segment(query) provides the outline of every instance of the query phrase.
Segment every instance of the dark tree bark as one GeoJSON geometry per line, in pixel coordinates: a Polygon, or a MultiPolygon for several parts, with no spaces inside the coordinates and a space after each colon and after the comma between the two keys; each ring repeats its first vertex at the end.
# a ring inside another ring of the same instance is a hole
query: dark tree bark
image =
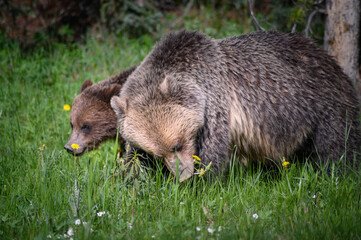
{"type": "Polygon", "coordinates": [[[324,47],[330,55],[334,56],[346,74],[350,77],[358,91],[359,98],[361,95],[361,82],[359,74],[359,48],[360,26],[360,0],[326,0],[326,7],[328,15],[326,22],[326,25],[324,41],[324,47]]]}

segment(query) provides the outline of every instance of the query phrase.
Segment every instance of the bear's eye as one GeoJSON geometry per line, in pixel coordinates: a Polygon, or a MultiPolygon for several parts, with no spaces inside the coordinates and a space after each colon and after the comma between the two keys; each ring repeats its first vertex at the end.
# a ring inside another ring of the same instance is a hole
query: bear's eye
{"type": "Polygon", "coordinates": [[[91,125],[86,123],[85,123],[81,126],[81,130],[86,134],[88,134],[91,130],[91,125]]]}
{"type": "Polygon", "coordinates": [[[172,152],[178,152],[182,151],[182,149],[183,147],[181,142],[179,142],[172,148],[172,152]]]}

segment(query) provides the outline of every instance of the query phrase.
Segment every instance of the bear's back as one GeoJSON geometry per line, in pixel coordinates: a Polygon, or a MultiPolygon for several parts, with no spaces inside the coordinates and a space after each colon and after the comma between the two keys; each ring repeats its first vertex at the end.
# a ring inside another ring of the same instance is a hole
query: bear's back
{"type": "MultiPolygon", "coordinates": [[[[296,147],[302,144],[320,124],[326,126],[332,121],[340,124],[345,123],[347,115],[352,121],[358,117],[358,105],[354,90],[351,82],[334,60],[310,41],[310,40],[296,34],[288,34],[273,32],[258,32],[229,38],[217,40],[223,52],[222,64],[227,68],[227,75],[226,80],[230,82],[230,93],[232,97],[231,112],[231,121],[232,137],[237,138],[240,134],[243,139],[241,143],[235,139],[238,144],[243,146],[246,152],[252,151],[267,156],[276,156],[280,154],[292,153],[296,147]]],[[[341,138],[342,132],[338,131],[335,136],[336,141],[345,141],[341,138]]],[[[359,130],[359,123],[354,121],[354,128],[359,130]]],[[[328,128],[335,128],[333,125],[328,128]]]]}

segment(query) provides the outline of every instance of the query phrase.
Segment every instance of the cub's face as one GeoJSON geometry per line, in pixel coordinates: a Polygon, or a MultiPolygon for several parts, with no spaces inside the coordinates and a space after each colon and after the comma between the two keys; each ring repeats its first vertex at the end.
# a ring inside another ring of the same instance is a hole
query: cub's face
{"type": "Polygon", "coordinates": [[[115,113],[111,110],[110,105],[108,106],[104,103],[95,99],[89,99],[85,96],[81,95],[74,100],[70,116],[70,125],[72,129],[71,135],[65,147],[65,148],[70,154],[77,155],[81,155],[86,152],[98,147],[100,143],[109,138],[115,137],[117,129],[116,126],[116,118],[115,113]],[[71,144],[77,144],[80,148],[73,148],[71,144]]]}
{"type": "Polygon", "coordinates": [[[115,114],[110,105],[110,98],[114,95],[119,92],[120,88],[118,84],[106,87],[98,88],[95,84],[92,89],[84,90],[88,87],[92,85],[92,83],[88,86],[83,87],[86,83],[84,81],[81,92],[75,99],[72,105],[72,109],[70,115],[70,124],[72,131],[70,138],[64,147],[71,155],[81,155],[86,152],[98,147],[100,143],[107,139],[116,137],[117,129],[117,119],[115,114]],[[73,143],[79,146],[78,147],[74,147],[73,143]]]}

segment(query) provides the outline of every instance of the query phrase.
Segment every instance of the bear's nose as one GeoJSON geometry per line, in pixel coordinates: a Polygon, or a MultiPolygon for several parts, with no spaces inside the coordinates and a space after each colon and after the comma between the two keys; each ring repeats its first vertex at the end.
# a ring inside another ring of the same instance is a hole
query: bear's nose
{"type": "Polygon", "coordinates": [[[73,155],[74,153],[72,148],[66,145],[65,144],[64,149],[66,149],[68,153],[73,155]]]}

